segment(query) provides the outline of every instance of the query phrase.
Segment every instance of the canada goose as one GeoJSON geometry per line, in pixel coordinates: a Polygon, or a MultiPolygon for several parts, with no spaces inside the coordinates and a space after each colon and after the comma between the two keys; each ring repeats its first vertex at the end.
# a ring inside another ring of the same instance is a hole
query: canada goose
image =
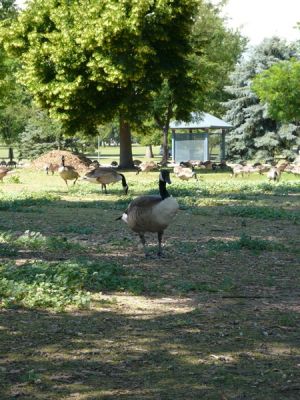
{"type": "Polygon", "coordinates": [[[263,164],[255,165],[254,163],[254,165],[257,169],[258,172],[261,176],[264,172],[268,172],[270,170],[271,166],[270,164],[263,164]]]}
{"type": "Polygon", "coordinates": [[[141,160],[140,160],[137,159],[133,160],[133,162],[134,166],[138,166],[143,163],[142,162],[141,160]]]}
{"type": "Polygon", "coordinates": [[[251,165],[247,165],[243,166],[243,172],[249,176],[250,174],[254,173],[259,172],[259,168],[255,167],[251,165]]]}
{"type": "Polygon", "coordinates": [[[279,172],[280,170],[280,173],[286,171],[284,170],[288,167],[289,163],[284,161],[285,162],[279,162],[276,164],[276,168],[279,172]]]}
{"type": "Polygon", "coordinates": [[[187,161],[183,162],[185,161],[181,161],[179,165],[182,167],[190,168],[192,167],[192,163],[190,161],[191,160],[187,161]]]}
{"type": "Polygon", "coordinates": [[[295,175],[299,175],[300,173],[300,165],[290,164],[285,168],[285,172],[289,172],[295,174],[295,175]]]}
{"type": "Polygon", "coordinates": [[[139,174],[139,172],[148,172],[150,171],[158,168],[158,164],[153,161],[148,161],[150,162],[143,162],[135,167],[138,169],[136,174],[139,174]]]}
{"type": "Polygon", "coordinates": [[[212,161],[208,160],[203,162],[202,161],[202,165],[207,169],[213,169],[213,165],[212,161]]]}
{"type": "Polygon", "coordinates": [[[236,176],[240,175],[244,176],[244,166],[241,164],[228,164],[228,165],[231,169],[231,177],[238,177],[236,176]]]}
{"type": "Polygon", "coordinates": [[[78,173],[73,166],[65,165],[65,158],[66,157],[62,156],[61,166],[58,169],[59,174],[63,180],[64,180],[68,187],[68,180],[74,180],[73,185],[75,184],[80,175],[78,173]]]}
{"type": "Polygon", "coordinates": [[[126,210],[121,217],[117,218],[122,220],[127,223],[130,228],[135,232],[139,234],[140,239],[144,249],[145,255],[147,256],[145,244],[145,232],[153,232],[158,234],[158,256],[162,256],[162,248],[161,244],[164,231],[168,226],[171,221],[176,214],[179,208],[177,201],[172,196],[171,198],[166,188],[166,183],[171,184],[169,171],[161,169],[159,177],[159,189],[160,195],[147,195],[138,197],[131,202],[126,210]]]}
{"type": "Polygon", "coordinates": [[[174,167],[174,172],[178,178],[179,178],[182,180],[188,180],[194,177],[197,181],[198,180],[197,175],[194,170],[194,167],[190,168],[188,167],[184,167],[180,165],[174,167]]]}
{"type": "Polygon", "coordinates": [[[275,181],[279,182],[281,173],[277,168],[273,167],[272,167],[267,174],[267,176],[270,182],[271,180],[275,182],[277,182],[275,181]]]}
{"type": "Polygon", "coordinates": [[[58,171],[59,167],[59,165],[57,164],[47,163],[49,164],[46,164],[44,168],[46,172],[47,176],[48,175],[50,171],[51,172],[53,176],[55,171],[58,171]]]}
{"type": "Polygon", "coordinates": [[[97,168],[101,165],[100,164],[97,160],[93,160],[89,166],[91,168],[97,168]]]}
{"type": "Polygon", "coordinates": [[[128,186],[124,175],[116,171],[115,169],[107,167],[100,167],[98,168],[93,169],[95,170],[90,171],[85,174],[82,179],[86,180],[93,183],[97,183],[102,185],[102,190],[104,189],[106,194],[107,194],[106,185],[120,181],[122,182],[123,190],[124,188],[124,193],[127,194],[128,190],[128,186]]]}
{"type": "Polygon", "coordinates": [[[259,172],[259,167],[257,166],[255,167],[250,165],[234,164],[230,164],[229,167],[232,170],[231,175],[232,177],[236,177],[240,175],[243,177],[245,176],[249,176],[251,172],[252,173],[259,172]]]}
{"type": "Polygon", "coordinates": [[[10,170],[8,168],[4,167],[0,167],[0,179],[3,183],[3,178],[7,175],[10,170]]]}
{"type": "Polygon", "coordinates": [[[7,167],[11,167],[16,168],[17,166],[17,165],[16,161],[10,160],[12,161],[8,161],[7,163],[7,167]]]}

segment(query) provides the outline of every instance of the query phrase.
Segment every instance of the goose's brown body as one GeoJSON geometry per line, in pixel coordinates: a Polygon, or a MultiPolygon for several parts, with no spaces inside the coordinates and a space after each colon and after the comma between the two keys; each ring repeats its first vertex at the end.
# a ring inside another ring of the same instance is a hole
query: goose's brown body
{"type": "Polygon", "coordinates": [[[4,167],[0,167],[0,181],[3,181],[3,178],[7,175],[10,170],[8,168],[4,167]]]}
{"type": "Polygon", "coordinates": [[[122,218],[134,232],[140,233],[141,232],[157,232],[164,231],[178,211],[178,203],[173,197],[169,197],[163,200],[162,200],[161,196],[152,196],[142,196],[132,201],[129,206],[126,213],[125,212],[122,218]]]}
{"type": "Polygon", "coordinates": [[[179,178],[182,180],[188,180],[192,178],[194,178],[198,181],[197,176],[195,172],[192,168],[180,166],[176,166],[175,168],[174,166],[174,172],[177,176],[179,178]]]}
{"type": "Polygon", "coordinates": [[[106,194],[106,185],[114,183],[121,181],[121,182],[126,195],[127,194],[128,188],[124,175],[116,171],[115,169],[107,167],[98,167],[93,170],[86,173],[83,179],[93,183],[97,183],[102,185],[102,189],[104,188],[106,194]]]}
{"type": "Polygon", "coordinates": [[[61,165],[58,169],[58,172],[61,177],[65,182],[68,186],[68,180],[74,180],[73,184],[75,184],[80,175],[79,174],[75,169],[74,167],[69,165],[65,165],[65,159],[63,155],[62,157],[62,161],[61,165]]]}
{"type": "Polygon", "coordinates": [[[163,169],[160,174],[159,187],[160,191],[160,195],[152,195],[140,196],[132,201],[120,219],[127,223],[130,228],[135,232],[139,234],[146,256],[145,239],[145,233],[150,232],[157,233],[159,246],[158,251],[159,257],[162,253],[161,243],[164,231],[176,214],[179,208],[178,204],[175,198],[171,197],[170,196],[166,189],[166,183],[171,183],[169,176],[169,172],[163,169]]]}

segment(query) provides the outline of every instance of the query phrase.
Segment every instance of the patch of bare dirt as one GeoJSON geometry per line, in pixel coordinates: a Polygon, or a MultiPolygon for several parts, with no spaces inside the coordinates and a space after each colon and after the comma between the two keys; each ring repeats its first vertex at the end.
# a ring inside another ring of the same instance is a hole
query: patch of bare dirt
{"type": "Polygon", "coordinates": [[[71,152],[64,150],[53,150],[49,152],[42,155],[36,159],[32,161],[31,166],[32,167],[38,170],[45,169],[46,165],[50,163],[60,165],[61,163],[61,158],[64,154],[65,158],[65,164],[73,166],[77,171],[83,173],[87,171],[92,161],[88,158],[83,155],[79,154],[74,154],[71,152]]]}

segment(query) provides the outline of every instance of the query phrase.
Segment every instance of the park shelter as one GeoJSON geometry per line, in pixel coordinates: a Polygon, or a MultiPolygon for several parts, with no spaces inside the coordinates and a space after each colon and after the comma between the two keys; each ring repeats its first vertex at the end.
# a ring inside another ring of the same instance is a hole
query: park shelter
{"type": "Polygon", "coordinates": [[[170,128],[172,132],[172,158],[174,162],[178,162],[192,160],[206,161],[211,160],[224,160],[226,151],[225,146],[225,137],[226,133],[232,126],[226,122],[210,114],[202,112],[203,113],[192,113],[191,118],[189,122],[181,121],[175,121],[170,123],[170,128]]]}

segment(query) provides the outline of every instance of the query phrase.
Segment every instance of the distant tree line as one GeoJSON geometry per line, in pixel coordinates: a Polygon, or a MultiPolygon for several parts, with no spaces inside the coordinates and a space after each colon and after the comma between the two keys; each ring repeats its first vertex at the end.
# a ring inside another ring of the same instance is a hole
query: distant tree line
{"type": "Polygon", "coordinates": [[[96,0],[69,2],[58,2],[54,0],[32,0],[23,11],[18,10],[14,0],[0,0],[1,18],[0,37],[0,136],[7,145],[18,145],[22,156],[29,158],[53,148],[69,148],[75,151],[85,151],[98,135],[103,140],[110,138],[120,144],[120,167],[129,167],[133,165],[131,145],[133,137],[144,145],[163,144],[162,162],[167,162],[169,150],[169,124],[172,119],[188,120],[192,111],[207,111],[224,118],[234,126],[227,138],[228,156],[232,158],[265,160],[279,156],[292,159],[299,144],[299,97],[297,81],[299,77],[299,47],[276,38],[266,40],[241,59],[247,40],[237,31],[229,29],[221,13],[224,2],[214,5],[207,0],[189,0],[133,1],[96,0]]]}

